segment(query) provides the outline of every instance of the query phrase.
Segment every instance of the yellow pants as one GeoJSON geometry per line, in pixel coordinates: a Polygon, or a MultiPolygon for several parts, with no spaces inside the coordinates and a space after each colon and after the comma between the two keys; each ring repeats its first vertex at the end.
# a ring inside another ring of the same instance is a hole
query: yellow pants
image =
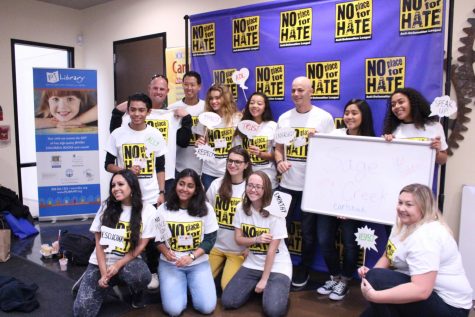
{"type": "Polygon", "coordinates": [[[213,247],[209,255],[209,260],[212,272],[214,279],[219,274],[221,270],[223,271],[221,281],[221,285],[223,291],[226,286],[239,269],[244,261],[244,257],[240,254],[225,252],[213,247]]]}

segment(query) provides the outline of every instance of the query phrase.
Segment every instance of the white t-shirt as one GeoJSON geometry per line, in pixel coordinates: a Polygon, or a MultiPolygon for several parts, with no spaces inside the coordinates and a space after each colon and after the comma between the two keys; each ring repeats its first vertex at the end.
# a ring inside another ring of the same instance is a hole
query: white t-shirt
{"type": "Polygon", "coordinates": [[[294,108],[282,114],[278,121],[278,128],[289,127],[294,128],[296,132],[296,138],[292,144],[287,146],[286,156],[292,166],[288,171],[282,174],[281,186],[285,188],[297,191],[302,191],[304,186],[306,165],[308,149],[308,133],[310,129],[314,129],[320,133],[329,133],[334,130],[334,124],[332,116],[327,112],[317,107],[313,106],[311,110],[305,113],[298,113],[294,108]],[[295,144],[300,145],[295,147],[295,144]]]}
{"type": "Polygon", "coordinates": [[[430,122],[432,123],[425,124],[423,129],[417,129],[413,123],[408,124],[404,123],[400,123],[397,127],[393,132],[394,137],[398,139],[407,139],[423,141],[429,141],[437,136],[441,138],[441,150],[445,151],[448,147],[442,125],[438,122],[430,122]]]}
{"type": "Polygon", "coordinates": [[[147,203],[153,204],[157,203],[159,193],[159,189],[155,164],[155,158],[167,154],[167,149],[165,141],[161,133],[148,125],[144,130],[138,131],[132,129],[127,125],[123,125],[112,132],[110,136],[108,144],[106,146],[106,151],[117,158],[117,166],[127,168],[133,165],[142,165],[141,173],[137,175],[142,193],[142,200],[147,203]]]}
{"type": "MultiPolygon", "coordinates": [[[[176,170],[180,172],[185,169],[188,168],[194,169],[198,174],[201,174],[202,166],[202,161],[196,157],[195,152],[195,143],[198,137],[197,135],[193,133],[189,143],[188,147],[184,148],[177,146],[176,157],[176,170]]],[[[205,104],[204,100],[200,100],[196,105],[189,105],[185,104],[182,100],[178,101],[168,107],[171,111],[179,108],[183,108],[191,115],[192,119],[192,126],[195,127],[198,125],[198,117],[204,110],[205,104]]]]}
{"type": "MultiPolygon", "coordinates": [[[[175,177],[176,145],[176,140],[177,132],[180,127],[180,119],[175,117],[173,111],[166,109],[152,109],[150,114],[146,118],[146,123],[160,131],[166,142],[168,150],[165,155],[165,180],[174,179],[175,177]]],[[[122,126],[127,125],[130,121],[130,116],[125,112],[122,122],[122,126]]]]}
{"type": "MultiPolygon", "coordinates": [[[[174,211],[168,210],[165,203],[158,207],[159,216],[162,217],[167,224],[172,235],[171,239],[169,241],[170,248],[175,254],[177,258],[187,255],[198,248],[203,240],[205,234],[208,234],[218,230],[218,226],[215,214],[212,207],[209,203],[206,203],[208,209],[208,213],[205,217],[190,216],[187,210],[181,209],[174,211]]],[[[208,255],[204,254],[193,261],[190,265],[195,265],[208,260],[208,255]]],[[[169,262],[163,254],[160,255],[161,260],[169,262]]],[[[154,241],[160,241],[159,236],[154,241]]]]}
{"type": "Polygon", "coordinates": [[[347,132],[347,128],[339,128],[341,129],[336,129],[331,132],[330,134],[333,135],[344,136],[348,136],[347,132]]]}
{"type": "Polygon", "coordinates": [[[208,199],[215,211],[217,220],[219,227],[216,243],[215,243],[214,247],[224,252],[228,252],[241,253],[245,248],[237,244],[234,237],[234,230],[233,221],[235,214],[237,205],[241,202],[245,188],[245,181],[236,185],[232,185],[232,195],[230,203],[225,203],[220,197],[218,191],[224,178],[220,177],[212,182],[206,194],[208,199]]]}
{"type": "MultiPolygon", "coordinates": [[[[106,261],[107,265],[112,265],[121,259],[125,254],[129,252],[130,246],[129,242],[130,240],[130,228],[131,206],[122,205],[123,210],[119,218],[119,222],[114,229],[126,229],[124,238],[124,248],[116,248],[110,253],[106,253],[106,261]]],[[[150,204],[144,204],[141,215],[142,217],[141,233],[140,238],[144,239],[149,238],[155,238],[156,235],[154,219],[157,210],[150,204]]],[[[102,216],[106,205],[103,205],[96,214],[92,224],[91,223],[90,231],[94,233],[97,232],[101,232],[102,220],[102,216]]],[[[98,265],[96,252],[95,248],[89,259],[89,263],[98,265]]]]}
{"type": "Polygon", "coordinates": [[[460,308],[470,309],[472,306],[472,289],[466,277],[461,258],[456,242],[447,229],[437,221],[433,221],[422,225],[401,242],[396,234],[394,226],[386,248],[387,256],[393,266],[400,272],[410,276],[422,274],[436,270],[437,274],[434,286],[434,291],[449,305],[460,308]]]}
{"type": "MultiPolygon", "coordinates": [[[[242,230],[244,237],[255,237],[265,233],[271,233],[273,240],[280,240],[278,248],[276,252],[271,272],[284,274],[292,280],[292,264],[289,252],[285,244],[284,239],[288,237],[285,219],[270,215],[267,217],[263,217],[251,207],[252,212],[251,216],[247,216],[242,208],[242,204],[239,204],[233,221],[234,227],[242,230]]],[[[243,264],[244,267],[251,269],[263,271],[264,269],[269,244],[255,244],[249,247],[249,253],[243,264]]]]}
{"type": "MultiPolygon", "coordinates": [[[[248,139],[245,135],[243,139],[238,135],[235,141],[235,145],[242,145],[244,149],[248,149],[250,145],[258,146],[262,152],[266,152],[269,153],[273,151],[274,145],[274,138],[275,132],[277,128],[277,123],[273,121],[267,121],[260,124],[258,129],[257,134],[253,139],[248,139]]],[[[266,173],[269,177],[272,183],[272,188],[274,189],[278,186],[277,177],[277,172],[274,160],[265,160],[254,155],[251,156],[252,167],[253,171],[262,171],[266,173]]]]}
{"type": "Polygon", "coordinates": [[[208,142],[209,146],[213,147],[215,156],[213,160],[209,161],[204,161],[202,168],[202,173],[215,177],[221,177],[224,175],[226,168],[226,162],[229,151],[233,145],[233,138],[235,131],[235,129],[239,121],[239,117],[235,116],[235,119],[231,127],[227,127],[223,121],[213,129],[208,130],[208,142]]]}

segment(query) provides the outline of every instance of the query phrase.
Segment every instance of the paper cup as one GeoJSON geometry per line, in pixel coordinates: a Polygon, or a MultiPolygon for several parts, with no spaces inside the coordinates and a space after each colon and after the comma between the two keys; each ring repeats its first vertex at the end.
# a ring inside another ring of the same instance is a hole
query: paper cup
{"type": "Polygon", "coordinates": [[[67,271],[67,269],[68,259],[66,258],[61,258],[60,260],[59,258],[60,270],[63,271],[67,271]]]}

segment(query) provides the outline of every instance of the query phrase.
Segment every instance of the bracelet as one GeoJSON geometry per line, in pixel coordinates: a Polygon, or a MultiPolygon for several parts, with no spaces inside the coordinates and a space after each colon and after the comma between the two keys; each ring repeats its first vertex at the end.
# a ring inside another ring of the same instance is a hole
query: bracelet
{"type": "Polygon", "coordinates": [[[159,196],[161,194],[165,194],[165,191],[164,190],[160,190],[159,192],[159,196]]]}
{"type": "Polygon", "coordinates": [[[283,163],[283,160],[279,160],[276,162],[276,166],[278,166],[282,161],[283,163]]]}
{"type": "Polygon", "coordinates": [[[196,258],[196,256],[192,253],[194,252],[191,252],[188,254],[189,256],[192,260],[193,262],[196,258]]]}

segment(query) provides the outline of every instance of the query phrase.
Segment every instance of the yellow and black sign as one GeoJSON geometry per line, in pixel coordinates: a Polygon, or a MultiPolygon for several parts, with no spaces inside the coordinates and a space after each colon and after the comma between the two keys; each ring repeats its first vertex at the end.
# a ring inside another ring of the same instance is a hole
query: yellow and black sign
{"type": "Polygon", "coordinates": [[[343,117],[335,117],[334,120],[334,124],[336,129],[344,128],[345,126],[344,127],[343,117]]]}
{"type": "Polygon", "coordinates": [[[280,39],[279,46],[282,47],[292,46],[309,45],[311,44],[312,32],[312,8],[305,8],[299,10],[283,11],[280,15],[280,39]]]}
{"type": "Polygon", "coordinates": [[[168,142],[169,125],[169,121],[167,120],[147,119],[144,121],[149,125],[159,130],[161,133],[166,142],[168,142]]]}
{"type": "Polygon", "coordinates": [[[219,227],[226,229],[234,230],[233,221],[236,210],[236,206],[241,202],[241,198],[231,197],[229,202],[224,201],[219,195],[215,195],[215,205],[214,207],[219,227]]]}
{"type": "Polygon", "coordinates": [[[438,32],[441,32],[442,28],[442,22],[444,17],[443,10],[443,0],[400,0],[400,36],[419,34],[438,32]]]}
{"type": "MultiPolygon", "coordinates": [[[[249,149],[249,146],[257,146],[260,150],[262,152],[268,152],[268,137],[266,136],[256,136],[252,139],[250,139],[246,136],[244,136],[242,142],[243,140],[243,148],[247,150],[249,149]]],[[[265,165],[269,163],[269,161],[256,156],[257,155],[250,155],[251,161],[253,165],[265,165]]]]}
{"type": "Polygon", "coordinates": [[[289,251],[289,253],[296,255],[301,255],[302,251],[302,241],[301,222],[299,221],[292,221],[290,227],[290,229],[288,235],[288,242],[287,246],[289,251]]]}
{"type": "Polygon", "coordinates": [[[248,16],[250,17],[239,18],[233,19],[233,52],[259,50],[259,40],[260,20],[260,16],[248,16]]]}
{"type": "Polygon", "coordinates": [[[192,26],[192,55],[195,56],[212,55],[216,53],[216,34],[215,23],[204,24],[196,25],[192,26]]]}
{"type": "MultiPolygon", "coordinates": [[[[195,146],[195,143],[199,136],[193,133],[191,137],[189,142],[189,146],[195,146]]],[[[199,121],[198,116],[192,116],[192,126],[196,127],[198,125],[199,121]]]]}
{"type": "MultiPolygon", "coordinates": [[[[242,229],[244,237],[249,237],[254,238],[265,233],[270,233],[270,228],[263,228],[250,224],[241,223],[241,231],[242,229]]],[[[261,243],[257,243],[250,246],[249,250],[255,254],[266,254],[268,250],[269,246],[269,244],[261,243]]]]}
{"type": "Polygon", "coordinates": [[[287,159],[290,161],[296,161],[305,162],[307,161],[308,145],[309,138],[308,135],[309,131],[315,129],[305,128],[294,128],[296,132],[296,136],[294,141],[291,145],[287,146],[287,159]]]}
{"type": "Polygon", "coordinates": [[[386,249],[386,256],[391,263],[393,262],[394,258],[394,254],[396,250],[396,249],[395,245],[390,241],[392,240],[388,240],[387,242],[386,249]]]}
{"type": "Polygon", "coordinates": [[[373,9],[372,0],[358,0],[356,1],[337,3],[336,6],[335,35],[335,42],[372,39],[372,21],[373,9]]]}
{"type": "Polygon", "coordinates": [[[169,228],[171,232],[172,236],[170,240],[170,246],[171,250],[180,252],[184,252],[196,250],[200,244],[203,231],[202,222],[200,221],[196,221],[194,222],[167,222],[169,228]],[[185,245],[179,243],[179,237],[190,237],[191,241],[185,245]]]}
{"type": "Polygon", "coordinates": [[[238,94],[237,86],[238,85],[233,82],[232,75],[237,69],[233,68],[229,69],[223,69],[213,70],[213,74],[214,84],[220,84],[228,86],[232,93],[235,100],[237,100],[238,94]]]}
{"type": "Polygon", "coordinates": [[[340,80],[341,74],[340,65],[340,61],[325,61],[323,62],[314,62],[306,64],[306,76],[311,80],[313,89],[312,99],[340,99],[340,80]]]}
{"type": "Polygon", "coordinates": [[[155,173],[154,168],[155,155],[154,152],[150,152],[150,157],[147,157],[147,153],[145,144],[141,143],[136,144],[122,144],[122,150],[124,165],[125,168],[129,168],[136,164],[136,159],[141,159],[143,163],[142,164],[143,168],[141,170],[139,175],[136,176],[139,178],[150,178],[155,173]]]}
{"type": "Polygon", "coordinates": [[[258,91],[266,94],[269,100],[284,100],[285,83],[284,78],[284,65],[272,65],[268,66],[256,66],[256,91],[258,91]]]}
{"type": "Polygon", "coordinates": [[[214,148],[215,158],[226,158],[232,146],[232,140],[234,135],[235,129],[231,127],[232,128],[216,128],[208,131],[208,144],[214,148]],[[224,141],[226,142],[225,146],[219,147],[224,141]]]}
{"type": "MultiPolygon", "coordinates": [[[[130,246],[130,240],[131,234],[130,223],[126,221],[119,221],[117,224],[115,229],[125,229],[125,234],[123,238],[123,242],[124,248],[120,248],[116,247],[111,253],[117,255],[122,256],[129,252],[130,246]]],[[[143,228],[142,223],[140,226],[140,232],[142,232],[143,228]]]]}
{"type": "Polygon", "coordinates": [[[370,99],[383,98],[388,98],[395,89],[404,87],[405,79],[405,70],[406,68],[405,57],[385,57],[381,58],[370,58],[365,60],[366,84],[366,98],[370,99]]]}

